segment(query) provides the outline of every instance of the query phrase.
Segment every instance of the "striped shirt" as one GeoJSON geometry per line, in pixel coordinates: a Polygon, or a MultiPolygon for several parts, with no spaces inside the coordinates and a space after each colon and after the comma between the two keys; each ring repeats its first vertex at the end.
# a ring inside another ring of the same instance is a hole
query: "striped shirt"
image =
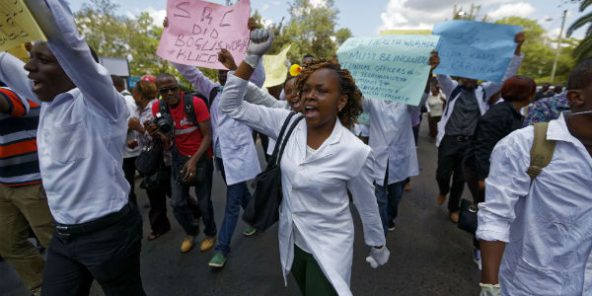
{"type": "Polygon", "coordinates": [[[16,187],[41,183],[38,158],[37,154],[36,135],[39,118],[40,106],[34,102],[24,99],[8,88],[0,87],[0,98],[8,102],[9,107],[7,112],[0,114],[0,184],[12,187],[16,187]]]}

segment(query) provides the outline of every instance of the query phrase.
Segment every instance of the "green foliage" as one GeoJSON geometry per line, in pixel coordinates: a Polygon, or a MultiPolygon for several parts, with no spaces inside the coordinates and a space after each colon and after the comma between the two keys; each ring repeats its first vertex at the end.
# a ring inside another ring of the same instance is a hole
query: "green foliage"
{"type": "Polygon", "coordinates": [[[325,5],[316,7],[311,4],[310,0],[294,0],[289,6],[290,19],[284,27],[283,21],[278,24],[274,24],[271,29],[274,31],[276,37],[271,52],[277,53],[288,44],[293,44],[288,54],[289,59],[294,63],[300,63],[304,54],[311,54],[317,58],[331,59],[335,57],[337,47],[348,38],[352,35],[350,30],[346,28],[337,30],[335,28],[338,11],[334,6],[334,0],[329,0],[325,1],[325,5]]]}
{"type": "MultiPolygon", "coordinates": [[[[523,27],[526,37],[522,50],[525,57],[518,74],[531,77],[540,82],[549,82],[553,64],[555,57],[555,49],[549,45],[552,44],[556,45],[556,40],[546,40],[545,31],[537,22],[538,21],[519,17],[509,17],[496,21],[500,24],[517,25],[523,27]],[[541,81],[541,77],[547,79],[541,81]]],[[[555,82],[561,83],[565,83],[569,72],[574,65],[574,59],[570,56],[575,47],[577,41],[573,39],[563,39],[557,66],[555,82]]]]}

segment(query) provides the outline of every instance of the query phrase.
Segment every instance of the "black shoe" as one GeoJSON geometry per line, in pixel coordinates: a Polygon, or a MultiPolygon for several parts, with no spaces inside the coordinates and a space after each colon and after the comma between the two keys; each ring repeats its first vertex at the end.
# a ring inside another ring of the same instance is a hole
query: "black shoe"
{"type": "Polygon", "coordinates": [[[389,221],[388,226],[388,231],[394,231],[396,227],[395,223],[393,221],[389,221]]]}

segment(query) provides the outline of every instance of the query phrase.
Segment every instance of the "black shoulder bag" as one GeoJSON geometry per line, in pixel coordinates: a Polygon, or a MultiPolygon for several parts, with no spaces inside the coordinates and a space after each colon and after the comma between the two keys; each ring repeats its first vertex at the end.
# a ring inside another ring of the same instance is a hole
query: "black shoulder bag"
{"type": "Polygon", "coordinates": [[[255,178],[256,189],[244,212],[242,217],[244,221],[255,228],[259,231],[265,230],[279,220],[279,207],[282,200],[281,174],[280,163],[283,152],[293,130],[297,124],[303,117],[299,116],[293,121],[286,133],[286,129],[292,118],[297,113],[291,112],[284,122],[279,135],[272,155],[267,165],[266,169],[255,178]]]}

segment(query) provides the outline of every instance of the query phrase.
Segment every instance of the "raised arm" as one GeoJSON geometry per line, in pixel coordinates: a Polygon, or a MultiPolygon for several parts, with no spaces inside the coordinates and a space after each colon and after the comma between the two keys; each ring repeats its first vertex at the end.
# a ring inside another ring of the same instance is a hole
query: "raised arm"
{"type": "Polygon", "coordinates": [[[171,64],[198,90],[198,91],[209,99],[209,96],[213,88],[221,86],[220,84],[214,82],[207,77],[197,68],[193,66],[174,63],[171,64]]]}
{"type": "Polygon", "coordinates": [[[90,49],[84,39],[79,34],[72,14],[65,0],[47,0],[43,1],[29,1],[29,7],[48,39],[48,45],[64,71],[76,86],[84,95],[85,100],[97,108],[102,115],[108,118],[117,119],[123,114],[127,114],[127,110],[122,97],[113,86],[110,76],[107,70],[93,59],[90,49]]]}
{"type": "MultiPolygon", "coordinates": [[[[453,80],[450,76],[441,74],[439,74],[435,77],[437,77],[438,83],[442,91],[443,91],[447,98],[449,98],[452,93],[453,90],[458,86],[458,82],[453,80]]],[[[432,51],[429,61],[432,71],[439,65],[440,61],[439,56],[437,51],[432,51]]]]}

